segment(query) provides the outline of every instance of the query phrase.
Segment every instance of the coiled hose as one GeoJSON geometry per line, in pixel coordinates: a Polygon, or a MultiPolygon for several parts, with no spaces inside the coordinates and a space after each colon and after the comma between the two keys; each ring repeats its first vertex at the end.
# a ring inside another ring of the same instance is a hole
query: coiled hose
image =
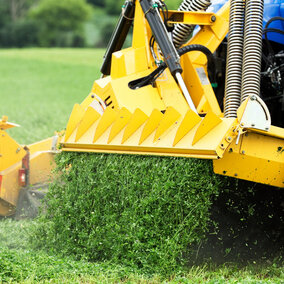
{"type": "Polygon", "coordinates": [[[249,95],[260,95],[260,77],[261,69],[262,47],[262,32],[264,3],[263,0],[247,0],[246,3],[245,20],[244,43],[243,67],[242,78],[241,99],[242,103],[249,95]]]}
{"type": "MultiPolygon", "coordinates": [[[[193,31],[195,27],[194,25],[178,24],[175,25],[172,35],[173,37],[173,42],[176,48],[178,48],[187,41],[189,37],[193,31]]],[[[178,11],[194,11],[205,10],[211,5],[211,1],[209,0],[183,0],[183,1],[179,7],[178,11]]]]}
{"type": "Polygon", "coordinates": [[[224,107],[224,116],[227,118],[233,118],[237,117],[237,109],[239,108],[241,100],[242,67],[243,53],[243,43],[244,25],[244,21],[245,5],[243,0],[231,0],[230,9],[229,27],[228,42],[227,54],[226,71],[225,92],[224,107]]]}

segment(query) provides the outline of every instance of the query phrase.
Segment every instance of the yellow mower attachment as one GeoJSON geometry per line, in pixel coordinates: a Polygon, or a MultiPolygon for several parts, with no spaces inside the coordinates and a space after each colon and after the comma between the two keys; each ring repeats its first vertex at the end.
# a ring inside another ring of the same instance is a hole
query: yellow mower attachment
{"type": "MultiPolygon", "coordinates": [[[[155,61],[150,54],[149,42],[152,32],[137,1],[135,13],[133,40],[133,47],[113,53],[110,75],[95,82],[92,91],[81,105],[75,105],[69,120],[66,131],[65,139],[62,145],[64,151],[82,151],[128,153],[167,155],[207,158],[211,159],[221,157],[229,143],[224,139],[230,135],[234,127],[235,119],[223,119],[221,111],[207,75],[206,58],[201,52],[193,52],[182,57],[183,76],[186,80],[189,76],[194,79],[187,86],[197,110],[203,117],[199,116],[195,110],[190,109],[181,89],[168,69],[157,80],[155,86],[149,85],[139,88],[131,88],[129,83],[146,76],[155,69],[155,61]]],[[[193,12],[183,12],[185,21],[194,18],[199,20],[206,26],[196,36],[200,42],[210,42],[209,49],[214,51],[226,35],[228,27],[228,19],[229,5],[225,6],[218,14],[193,12]],[[209,20],[214,16],[217,20],[213,22],[209,20]]],[[[171,11],[172,21],[180,22],[180,16],[181,12],[171,11]]]]}
{"type": "Polygon", "coordinates": [[[7,134],[6,130],[10,128],[20,126],[9,122],[7,117],[3,116],[2,120],[0,120],[0,216],[9,216],[14,214],[17,206],[20,190],[23,187],[28,187],[32,185],[45,183],[48,182],[50,174],[55,165],[54,160],[54,154],[57,153],[56,146],[58,137],[56,136],[47,139],[28,146],[21,146],[7,134]]]}
{"type": "MultiPolygon", "coordinates": [[[[171,62],[171,45],[168,41],[164,44],[167,33],[159,40],[159,32],[163,33],[163,28],[160,28],[159,15],[155,14],[155,6],[147,8],[150,2],[146,0],[127,1],[135,4],[135,11],[132,47],[113,52],[109,69],[104,62],[102,72],[106,75],[94,83],[91,92],[83,102],[75,105],[69,119],[66,129],[65,137],[62,142],[62,151],[71,151],[176,156],[214,159],[214,169],[217,173],[284,188],[284,132],[282,128],[272,126],[269,111],[260,97],[252,94],[243,101],[238,110],[238,115],[231,118],[225,117],[221,111],[209,78],[209,57],[198,50],[183,54],[180,61],[171,62]],[[163,65],[159,60],[165,60],[168,67],[164,72],[157,73],[154,81],[147,82],[149,76],[163,65]],[[151,45],[153,33],[159,44],[151,45]],[[183,71],[181,75],[179,63],[183,71]]],[[[228,33],[230,3],[228,2],[216,14],[203,12],[170,11],[169,23],[190,24],[200,25],[200,30],[185,46],[203,45],[213,54],[228,33]]]]}

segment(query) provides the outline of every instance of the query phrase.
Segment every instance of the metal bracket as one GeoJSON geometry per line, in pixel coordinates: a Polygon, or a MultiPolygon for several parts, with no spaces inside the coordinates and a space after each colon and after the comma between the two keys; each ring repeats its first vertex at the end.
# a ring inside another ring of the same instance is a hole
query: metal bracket
{"type": "Polygon", "coordinates": [[[256,95],[252,95],[247,98],[241,105],[237,112],[238,121],[239,121],[241,127],[243,128],[252,129],[256,129],[264,131],[269,131],[271,126],[271,118],[270,113],[266,105],[262,99],[258,96],[256,95]]]}
{"type": "Polygon", "coordinates": [[[59,137],[60,136],[56,135],[54,136],[53,137],[51,149],[51,151],[57,151],[57,146],[59,137]]]}
{"type": "Polygon", "coordinates": [[[20,127],[20,125],[13,123],[8,122],[8,117],[6,116],[2,116],[2,119],[0,121],[0,129],[3,130],[4,130],[15,127],[20,127]]]}

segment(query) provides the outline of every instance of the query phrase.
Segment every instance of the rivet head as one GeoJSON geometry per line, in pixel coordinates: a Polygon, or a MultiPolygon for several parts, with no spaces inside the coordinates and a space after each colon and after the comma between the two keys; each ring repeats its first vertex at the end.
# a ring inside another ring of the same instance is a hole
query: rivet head
{"type": "Polygon", "coordinates": [[[211,17],[211,22],[215,22],[216,21],[216,17],[217,16],[213,15],[211,17]]]}

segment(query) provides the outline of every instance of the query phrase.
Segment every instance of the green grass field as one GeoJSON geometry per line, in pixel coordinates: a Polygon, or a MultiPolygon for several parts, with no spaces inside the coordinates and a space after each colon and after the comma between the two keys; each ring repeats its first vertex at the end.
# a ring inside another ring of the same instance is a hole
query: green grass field
{"type": "MultiPolygon", "coordinates": [[[[103,50],[80,49],[27,49],[13,50],[0,50],[0,92],[1,96],[0,115],[8,115],[10,121],[20,124],[22,127],[15,129],[11,129],[9,133],[19,142],[23,144],[28,144],[52,135],[55,130],[60,130],[65,127],[74,103],[79,103],[88,95],[94,80],[100,76],[99,70],[102,60],[103,50]]],[[[153,283],[283,283],[284,275],[284,267],[273,262],[267,262],[263,264],[252,263],[246,267],[230,263],[219,266],[208,264],[189,268],[187,273],[178,273],[165,281],[160,275],[148,276],[122,266],[114,266],[110,263],[90,263],[82,260],[78,261],[70,257],[60,256],[58,252],[49,252],[33,249],[29,244],[28,239],[34,223],[33,221],[23,221],[1,220],[0,225],[0,283],[153,283]]]]}
{"type": "Polygon", "coordinates": [[[65,127],[74,104],[79,103],[86,97],[91,89],[94,80],[100,77],[99,68],[102,62],[103,54],[103,50],[85,49],[24,49],[20,50],[13,49],[9,50],[0,50],[0,92],[1,96],[0,115],[8,115],[10,121],[20,124],[21,127],[10,131],[11,136],[16,139],[19,143],[25,144],[29,144],[53,135],[54,131],[60,130],[65,127]]]}
{"type": "Polygon", "coordinates": [[[206,264],[189,268],[187,273],[178,273],[167,280],[158,275],[151,276],[140,274],[139,271],[135,271],[128,267],[116,265],[109,263],[91,263],[83,260],[77,261],[71,257],[58,255],[58,252],[49,252],[31,249],[29,242],[29,234],[35,224],[33,221],[20,221],[4,220],[0,222],[0,283],[88,283],[147,283],[151,284],[168,283],[176,284],[181,283],[246,283],[283,283],[284,272],[284,268],[272,263],[262,265],[253,263],[247,266],[241,266],[233,263],[229,263],[219,266],[212,264],[206,264]]]}

